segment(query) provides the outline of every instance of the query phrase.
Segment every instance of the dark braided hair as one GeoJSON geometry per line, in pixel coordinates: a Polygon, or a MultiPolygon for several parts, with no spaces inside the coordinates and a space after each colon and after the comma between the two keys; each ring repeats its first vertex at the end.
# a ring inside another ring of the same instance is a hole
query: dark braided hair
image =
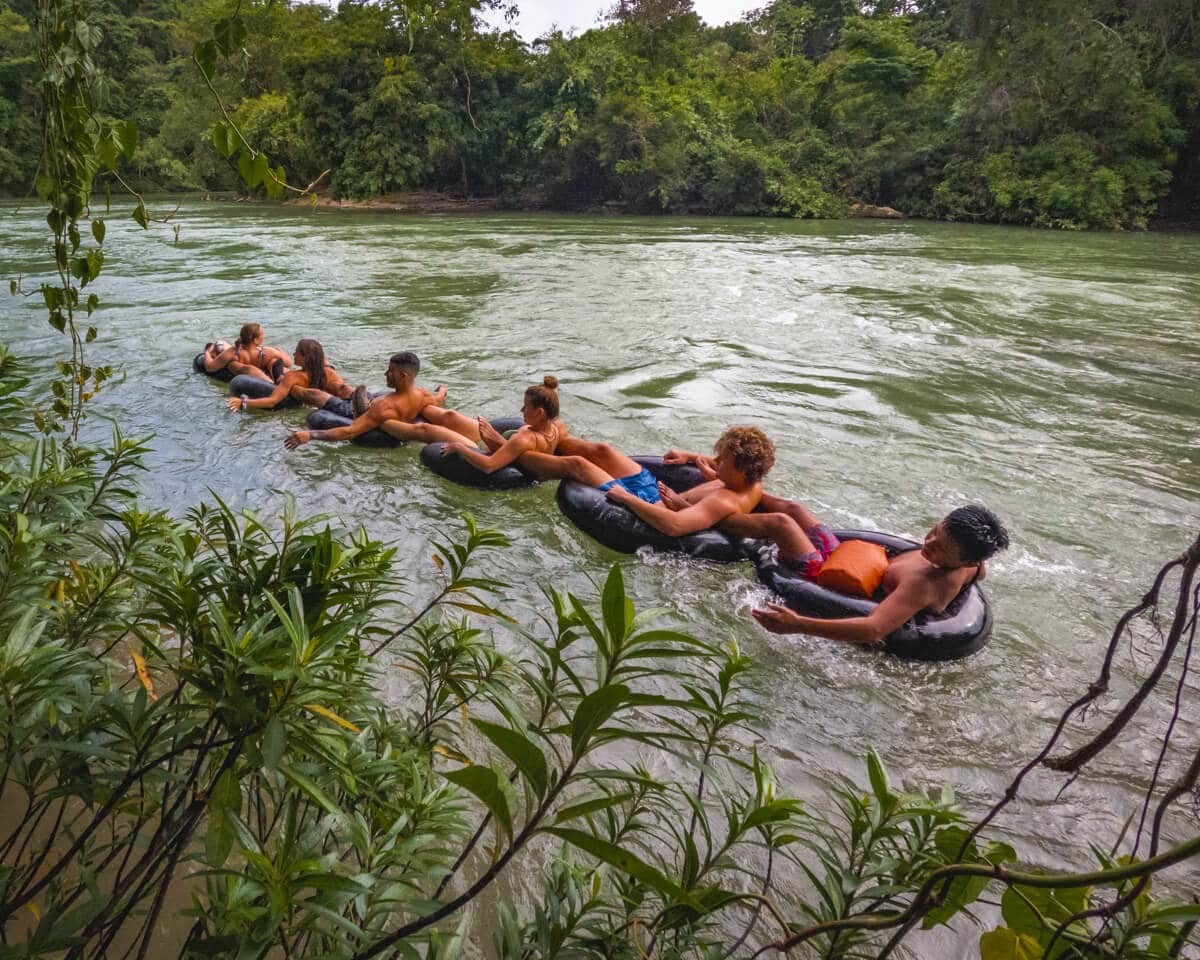
{"type": "Polygon", "coordinates": [[[981,505],[967,505],[953,510],[943,521],[945,531],[957,545],[961,560],[967,564],[980,562],[1009,547],[1009,535],[995,514],[981,505]]]}

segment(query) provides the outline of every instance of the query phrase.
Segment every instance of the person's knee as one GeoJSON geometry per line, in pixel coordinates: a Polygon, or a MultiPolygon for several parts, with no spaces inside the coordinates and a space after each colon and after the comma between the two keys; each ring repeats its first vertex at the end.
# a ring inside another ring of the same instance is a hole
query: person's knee
{"type": "Polygon", "coordinates": [[[567,478],[579,481],[584,481],[589,461],[579,455],[562,456],[560,460],[567,478]]]}
{"type": "Polygon", "coordinates": [[[774,512],[757,515],[764,527],[774,535],[787,535],[802,531],[801,525],[791,512],[774,512]]]}

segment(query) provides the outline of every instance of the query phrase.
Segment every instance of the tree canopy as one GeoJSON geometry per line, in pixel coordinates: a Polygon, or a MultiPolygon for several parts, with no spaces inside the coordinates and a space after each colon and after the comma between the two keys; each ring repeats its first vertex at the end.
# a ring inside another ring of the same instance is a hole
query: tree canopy
{"type": "MultiPolygon", "coordinates": [[[[1200,220],[1200,48],[1196,10],[1189,0],[776,0],[731,25],[707,27],[686,0],[622,0],[609,8],[605,23],[578,36],[556,32],[528,45],[510,29],[487,27],[480,14],[507,6],[502,0],[345,0],[337,5],[246,0],[239,6],[249,31],[235,65],[214,82],[242,132],[301,184],[330,169],[329,187],[338,198],[427,189],[570,209],[803,216],[838,216],[853,202],[890,205],[915,216],[1060,227],[1137,227],[1157,218],[1200,220]]],[[[142,145],[126,179],[144,190],[236,189],[238,171],[211,146],[219,111],[190,55],[213,21],[230,12],[228,0],[97,0],[104,111],[138,123],[142,145]]],[[[31,0],[0,0],[0,191],[26,192],[38,157],[37,80],[29,30],[31,0]]]]}

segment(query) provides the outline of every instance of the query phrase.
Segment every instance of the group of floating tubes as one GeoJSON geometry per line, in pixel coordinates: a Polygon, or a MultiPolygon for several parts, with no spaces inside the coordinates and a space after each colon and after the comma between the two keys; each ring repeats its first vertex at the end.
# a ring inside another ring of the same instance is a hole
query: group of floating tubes
{"type": "MultiPolygon", "coordinates": [[[[621,553],[634,553],[643,549],[681,553],[702,560],[721,563],[752,562],[759,581],[782,599],[785,605],[803,615],[834,619],[869,615],[881,598],[850,597],[823,587],[779,563],[773,545],[727,536],[714,528],[675,538],[660,532],[596,488],[571,480],[560,481],[555,498],[559,509],[577,527],[603,545],[621,553]]],[[[884,639],[884,650],[900,658],[929,661],[960,659],[980,650],[991,638],[993,620],[988,599],[975,582],[965,587],[942,614],[920,613],[884,639]]],[[[420,454],[422,463],[439,476],[462,485],[489,490],[507,490],[535,485],[537,478],[513,465],[487,474],[457,456],[444,456],[445,443],[426,444],[420,454]]],[[[673,490],[682,493],[703,481],[695,465],[666,464],[661,457],[637,456],[632,459],[673,490]]],[[[194,370],[228,383],[231,396],[268,397],[275,385],[260,378],[209,374],[204,368],[202,353],[194,359],[194,370]]],[[[908,538],[872,531],[834,530],[840,541],[858,539],[880,544],[890,556],[921,547],[919,543],[908,538]]],[[[325,430],[351,424],[351,420],[325,410],[313,410],[307,416],[308,429],[325,430]]],[[[402,446],[406,443],[376,428],[351,440],[360,446],[386,448],[402,446]]],[[[491,419],[492,426],[503,434],[519,429],[523,421],[518,417],[491,419]]],[[[290,399],[279,406],[296,405],[290,399]]]]}

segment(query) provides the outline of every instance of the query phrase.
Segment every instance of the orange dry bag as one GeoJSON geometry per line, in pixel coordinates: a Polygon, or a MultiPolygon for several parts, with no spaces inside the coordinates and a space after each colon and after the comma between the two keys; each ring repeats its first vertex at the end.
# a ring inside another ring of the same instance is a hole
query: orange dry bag
{"type": "Polygon", "coordinates": [[[822,566],[817,576],[817,584],[845,594],[867,597],[871,597],[879,587],[888,566],[888,557],[883,546],[861,540],[846,540],[836,547],[822,566]]]}

